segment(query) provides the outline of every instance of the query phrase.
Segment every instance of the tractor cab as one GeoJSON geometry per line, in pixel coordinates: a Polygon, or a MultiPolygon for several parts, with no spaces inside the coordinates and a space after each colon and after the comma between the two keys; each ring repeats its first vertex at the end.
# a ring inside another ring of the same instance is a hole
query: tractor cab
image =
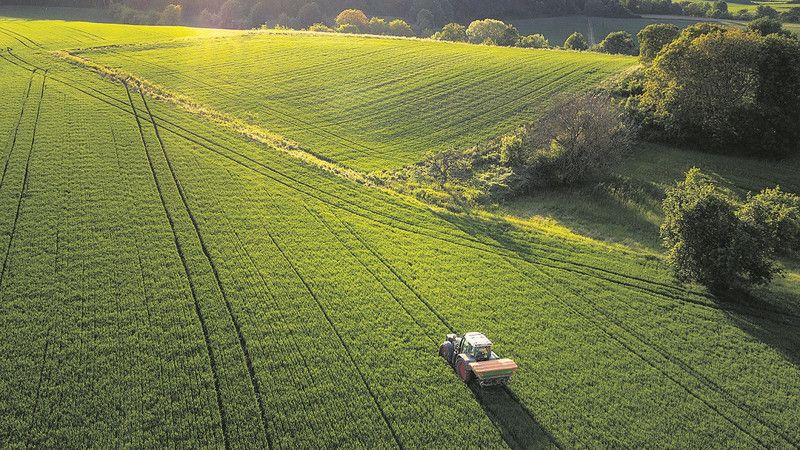
{"type": "Polygon", "coordinates": [[[497,355],[492,352],[492,342],[481,333],[475,332],[464,334],[459,352],[464,354],[472,361],[484,361],[492,359],[497,359],[497,355]]]}

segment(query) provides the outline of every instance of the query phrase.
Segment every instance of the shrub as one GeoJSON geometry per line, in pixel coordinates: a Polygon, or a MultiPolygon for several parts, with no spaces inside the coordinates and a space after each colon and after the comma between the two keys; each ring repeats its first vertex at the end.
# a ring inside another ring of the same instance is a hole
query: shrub
{"type": "Polygon", "coordinates": [[[747,23],[747,30],[750,31],[755,32],[763,36],[766,36],[772,34],[777,34],[789,37],[793,35],[789,32],[783,29],[783,25],[779,20],[768,17],[761,17],[747,23]]]}
{"type": "Polygon", "coordinates": [[[497,45],[506,46],[512,46],[517,42],[519,35],[516,28],[501,21],[493,19],[485,19],[483,20],[477,20],[470,23],[466,30],[466,34],[469,42],[476,43],[484,43],[489,39],[497,45]]]}
{"type": "Polygon", "coordinates": [[[749,195],[747,200],[737,214],[741,219],[755,228],[760,228],[776,253],[785,254],[800,253],[800,196],[782,191],[779,186],[772,189],[765,189],[755,196],[749,195]]]}
{"type": "Polygon", "coordinates": [[[532,35],[523,36],[519,38],[516,44],[517,47],[530,48],[548,48],[550,45],[549,41],[541,34],[530,34],[532,35]]]}
{"type": "Polygon", "coordinates": [[[565,40],[564,44],[564,48],[566,49],[583,51],[588,49],[589,47],[588,43],[584,35],[578,32],[574,32],[565,40]]]}
{"type": "Polygon", "coordinates": [[[758,5],[755,11],[755,15],[757,18],[764,17],[775,18],[779,17],[779,12],[775,9],[769,6],[763,5],[758,5]]]}
{"type": "Polygon", "coordinates": [[[772,254],[767,238],[761,230],[737,218],[735,202],[730,192],[721,188],[712,180],[693,167],[687,174],[685,179],[669,190],[663,203],[664,219],[660,229],[663,244],[667,250],[667,257],[678,279],[685,281],[696,281],[716,290],[720,290],[768,283],[778,271],[772,259],[772,254]]]}
{"type": "Polygon", "coordinates": [[[368,23],[368,19],[366,15],[363,11],[356,9],[346,9],[338,14],[335,20],[336,24],[341,27],[343,25],[351,25],[356,27],[360,30],[364,29],[368,23]]]}
{"type": "MultiPolygon", "coordinates": [[[[623,117],[622,110],[612,102],[609,96],[589,93],[580,96],[566,97],[556,101],[554,106],[540,119],[527,129],[525,137],[528,154],[525,164],[535,185],[564,185],[578,183],[598,174],[619,160],[631,147],[634,135],[633,131],[623,117]]],[[[513,152],[507,151],[511,161],[513,152]]]]}
{"type": "Polygon", "coordinates": [[[639,42],[639,49],[640,59],[644,62],[648,63],[652,61],[661,50],[675,39],[679,34],[679,29],[674,24],[650,24],[645,27],[636,35],[639,42]]]}
{"type": "Polygon", "coordinates": [[[361,29],[357,26],[353,24],[342,24],[337,27],[335,31],[339,33],[352,34],[356,34],[361,33],[361,29]]]}
{"type": "Polygon", "coordinates": [[[323,23],[315,23],[308,28],[309,31],[318,32],[333,32],[334,30],[328,26],[323,23]]]}
{"type": "Polygon", "coordinates": [[[410,36],[414,36],[414,31],[408,23],[401,19],[395,19],[389,22],[389,34],[396,36],[404,36],[408,37],[410,36]]]}
{"type": "Polygon", "coordinates": [[[432,38],[435,39],[444,41],[463,42],[467,42],[466,27],[460,24],[456,23],[448,23],[443,27],[441,31],[436,33],[432,38]]]}
{"type": "Polygon", "coordinates": [[[616,54],[626,54],[630,55],[635,54],[635,48],[633,39],[630,33],[623,31],[616,31],[608,34],[605,39],[596,46],[596,50],[603,53],[616,54]]]}
{"type": "Polygon", "coordinates": [[[367,24],[367,28],[371,34],[377,34],[382,35],[389,34],[389,24],[383,18],[379,17],[372,17],[367,24]]]}

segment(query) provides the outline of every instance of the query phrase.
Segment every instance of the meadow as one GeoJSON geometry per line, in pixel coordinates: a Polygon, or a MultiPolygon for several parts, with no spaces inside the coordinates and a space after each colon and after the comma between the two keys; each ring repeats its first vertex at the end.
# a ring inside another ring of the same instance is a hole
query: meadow
{"type": "Polygon", "coordinates": [[[763,297],[722,303],[700,287],[677,284],[659,255],[497,215],[453,213],[350,180],[289,155],[280,145],[253,140],[225,125],[54,55],[51,50],[83,48],[79,55],[122,68],[195,102],[278,132],[335,161],[365,170],[401,164],[462,133],[478,139],[514,125],[513,120],[487,131],[483,116],[458,105],[474,102],[464,91],[479,95],[494,120],[506,120],[509,111],[534,112],[561,91],[584,87],[632,63],[630,58],[357,37],[254,34],[177,28],[2,20],[0,30],[0,68],[0,132],[3,136],[0,194],[0,393],[0,442],[10,447],[146,447],[181,446],[296,448],[633,447],[796,447],[800,442],[796,418],[800,410],[800,305],[795,284],[784,298],[765,291],[763,297]],[[509,388],[474,392],[462,384],[436,353],[445,332],[482,330],[495,342],[498,353],[515,359],[521,368],[509,388]],[[373,153],[339,145],[323,129],[355,142],[376,145],[389,133],[397,134],[383,151],[373,153]],[[344,106],[348,126],[331,124],[325,116],[344,106]],[[457,69],[464,58],[482,69],[457,69]],[[378,122],[395,130],[368,132],[378,122]],[[301,114],[307,124],[280,118],[301,114]],[[393,154],[394,140],[408,143],[393,154]],[[391,82],[404,76],[418,84],[391,82]]]}

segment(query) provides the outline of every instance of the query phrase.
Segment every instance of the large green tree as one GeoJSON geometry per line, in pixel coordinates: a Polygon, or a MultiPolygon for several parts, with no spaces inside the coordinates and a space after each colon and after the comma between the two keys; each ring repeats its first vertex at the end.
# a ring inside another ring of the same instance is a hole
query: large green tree
{"type": "Polygon", "coordinates": [[[665,138],[701,148],[726,152],[734,151],[769,157],[778,157],[797,152],[800,141],[800,127],[796,126],[800,118],[800,42],[776,35],[764,37],[756,33],[734,30],[726,30],[713,26],[703,25],[689,28],[661,51],[645,73],[644,91],[640,104],[663,130],[665,138]]]}

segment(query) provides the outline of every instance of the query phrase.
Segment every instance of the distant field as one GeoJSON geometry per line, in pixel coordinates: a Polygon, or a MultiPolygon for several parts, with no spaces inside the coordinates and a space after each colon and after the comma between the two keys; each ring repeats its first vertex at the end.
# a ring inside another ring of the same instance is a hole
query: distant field
{"type": "Polygon", "coordinates": [[[680,28],[684,28],[694,23],[702,21],[702,19],[691,18],[681,19],[619,18],[591,17],[581,16],[564,16],[560,17],[539,18],[511,21],[523,35],[537,33],[542,34],[549,40],[552,45],[561,46],[569,35],[575,32],[581,32],[593,44],[598,43],[613,31],[627,31],[635,37],[638,32],[647,25],[654,23],[672,23],[680,28]]]}
{"type": "Polygon", "coordinates": [[[141,77],[295,141],[311,151],[345,166],[367,171],[397,167],[420,160],[425,153],[472,145],[506,132],[539,116],[557,94],[585,90],[636,61],[630,57],[480,46],[401,39],[358,38],[350,36],[258,33],[234,38],[201,40],[178,45],[100,49],[83,52],[81,56],[141,77]]]}
{"type": "MultiPolygon", "coordinates": [[[[52,55],[49,50],[133,44],[142,45],[81,53],[125,68],[212,107],[294,131],[301,143],[366,168],[418,158],[424,135],[448,124],[451,128],[431,141],[441,143],[460,132],[478,140],[491,120],[459,110],[477,104],[461,90],[479,98],[497,121],[560,92],[584,87],[634,60],[587,54],[497,49],[404,40],[267,35],[192,29],[0,20],[0,59],[0,418],[0,447],[81,448],[531,448],[790,448],[799,446],[800,382],[800,283],[785,284],[727,304],[698,286],[677,284],[660,254],[588,239],[561,227],[492,215],[452,213],[349,180],[288,155],[285,148],[265,144],[52,55]],[[473,390],[463,385],[435,352],[447,331],[486,331],[499,354],[513,358],[521,368],[508,389],[473,390]],[[413,151],[391,146],[400,156],[337,148],[324,129],[353,141],[379,142],[391,128],[413,151]],[[344,125],[327,122],[339,107],[344,125]]],[[[644,185],[669,182],[695,155],[642,158],[644,185]]],[[[742,183],[762,183],[771,177],[768,164],[737,169],[742,183]]],[[[792,173],[777,170],[775,180],[791,179],[792,173]]]]}

